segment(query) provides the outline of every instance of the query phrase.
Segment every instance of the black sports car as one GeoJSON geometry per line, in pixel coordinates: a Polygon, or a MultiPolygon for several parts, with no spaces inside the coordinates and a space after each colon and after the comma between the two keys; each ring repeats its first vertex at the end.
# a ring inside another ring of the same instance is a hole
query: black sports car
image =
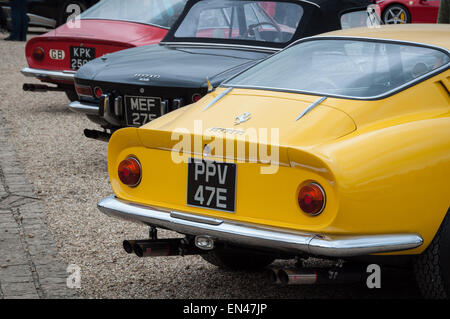
{"type": "MultiPolygon", "coordinates": [[[[99,1],[100,0],[28,0],[28,15],[31,26],[53,28],[66,22],[68,18],[71,18],[80,13],[99,1]]],[[[10,29],[10,15],[9,0],[0,0],[0,6],[8,29],[10,29]]]]}
{"type": "Polygon", "coordinates": [[[252,65],[287,46],[297,39],[345,27],[366,25],[368,17],[367,8],[373,1],[355,0],[293,0],[271,1],[239,0],[191,0],[187,4],[183,13],[160,44],[134,48],[103,56],[81,67],[75,77],[75,86],[80,100],[70,104],[69,108],[74,111],[84,113],[93,121],[101,125],[104,131],[84,130],[87,137],[103,140],[108,140],[111,133],[119,128],[127,126],[140,126],[168,112],[197,101],[211,89],[226,79],[246,69],[252,65]]]}

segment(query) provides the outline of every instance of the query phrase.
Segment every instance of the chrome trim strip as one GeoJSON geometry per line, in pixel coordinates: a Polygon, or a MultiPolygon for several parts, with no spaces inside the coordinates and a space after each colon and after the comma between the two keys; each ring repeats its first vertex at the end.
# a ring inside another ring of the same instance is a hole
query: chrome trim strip
{"type": "Polygon", "coordinates": [[[201,223],[212,225],[217,225],[215,226],[222,224],[223,222],[222,220],[209,218],[200,216],[195,216],[188,214],[181,213],[175,212],[171,212],[170,215],[173,218],[189,221],[201,223]]]}
{"type": "Polygon", "coordinates": [[[316,107],[318,106],[328,98],[325,96],[324,96],[322,97],[313,103],[309,106],[297,117],[295,121],[297,121],[308,113],[316,107]]]}
{"type": "Polygon", "coordinates": [[[83,103],[79,101],[75,101],[71,103],[70,103],[68,107],[71,111],[78,113],[81,113],[91,115],[99,115],[99,106],[94,104],[91,104],[83,103]]]}
{"type": "Polygon", "coordinates": [[[207,106],[203,108],[203,111],[205,111],[215,104],[229,93],[232,91],[233,87],[230,87],[228,88],[212,100],[207,106]]]}
{"type": "Polygon", "coordinates": [[[174,212],[165,209],[141,205],[123,201],[112,196],[102,200],[98,204],[98,209],[106,215],[145,224],[164,228],[184,234],[210,236],[215,239],[254,247],[258,247],[295,254],[306,253],[319,256],[340,257],[356,256],[412,249],[422,245],[423,239],[417,234],[391,234],[359,236],[327,236],[311,233],[287,230],[276,228],[263,227],[247,223],[238,223],[226,220],[220,220],[186,213],[174,212]]]}
{"type": "Polygon", "coordinates": [[[254,46],[246,45],[231,44],[209,43],[184,42],[160,42],[161,45],[172,46],[189,46],[195,48],[204,48],[208,49],[209,48],[228,49],[232,48],[233,49],[250,50],[254,51],[257,50],[265,52],[272,53],[283,50],[281,48],[269,47],[254,46]]]}
{"type": "Polygon", "coordinates": [[[74,81],[74,77],[76,73],[76,71],[53,71],[47,70],[37,69],[26,67],[21,70],[22,74],[28,77],[35,77],[41,79],[61,80],[70,81],[74,81]]]}
{"type": "Polygon", "coordinates": [[[321,6],[319,4],[305,0],[300,0],[298,1],[303,2],[316,6],[317,8],[321,8],[321,6]]]}

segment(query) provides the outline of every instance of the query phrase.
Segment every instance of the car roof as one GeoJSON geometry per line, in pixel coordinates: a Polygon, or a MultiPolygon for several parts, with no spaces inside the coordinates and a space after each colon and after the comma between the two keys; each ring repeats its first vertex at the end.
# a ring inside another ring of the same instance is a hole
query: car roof
{"type": "Polygon", "coordinates": [[[450,24],[405,24],[401,25],[383,25],[379,27],[371,28],[364,27],[341,30],[324,33],[316,37],[329,36],[352,37],[371,38],[395,40],[420,43],[444,48],[450,50],[450,24]]]}

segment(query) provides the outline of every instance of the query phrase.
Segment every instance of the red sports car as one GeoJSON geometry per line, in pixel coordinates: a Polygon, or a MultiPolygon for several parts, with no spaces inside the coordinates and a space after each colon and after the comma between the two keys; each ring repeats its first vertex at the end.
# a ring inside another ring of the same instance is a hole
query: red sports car
{"type": "Polygon", "coordinates": [[[380,7],[382,21],[386,24],[420,23],[436,23],[440,2],[440,0],[377,0],[376,2],[380,7]]]}
{"type": "Polygon", "coordinates": [[[64,91],[69,99],[73,101],[79,99],[75,90],[73,77],[77,70],[89,61],[109,53],[128,48],[158,43],[162,40],[185,6],[186,0],[102,0],[75,19],[46,34],[32,38],[26,45],[26,57],[29,67],[22,69],[22,73],[26,76],[37,78],[46,84],[37,84],[25,83],[22,88],[26,91],[44,92],[49,91],[64,91]]]}

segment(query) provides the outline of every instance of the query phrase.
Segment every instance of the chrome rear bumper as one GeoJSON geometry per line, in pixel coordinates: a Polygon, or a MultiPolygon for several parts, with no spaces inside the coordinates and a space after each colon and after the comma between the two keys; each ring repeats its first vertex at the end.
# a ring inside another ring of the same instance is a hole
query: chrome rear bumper
{"type": "Polygon", "coordinates": [[[46,79],[60,81],[69,81],[74,82],[74,77],[76,73],[75,71],[53,71],[49,70],[37,69],[26,67],[21,70],[22,74],[28,77],[35,77],[39,79],[46,79]]]}
{"type": "Polygon", "coordinates": [[[86,103],[84,102],[75,101],[71,103],[70,103],[68,107],[71,110],[78,113],[81,113],[89,115],[98,115],[99,113],[99,106],[95,104],[86,103]]]}
{"type": "Polygon", "coordinates": [[[391,252],[411,249],[422,245],[423,240],[419,235],[411,234],[374,235],[362,236],[327,236],[311,233],[290,231],[274,228],[268,228],[255,225],[229,221],[166,210],[159,208],[139,205],[123,201],[114,197],[110,197],[98,202],[98,209],[107,215],[145,224],[169,229],[183,234],[194,235],[208,235],[218,240],[244,245],[269,249],[295,254],[305,253],[318,256],[339,257],[361,256],[376,253],[391,252]]]}

